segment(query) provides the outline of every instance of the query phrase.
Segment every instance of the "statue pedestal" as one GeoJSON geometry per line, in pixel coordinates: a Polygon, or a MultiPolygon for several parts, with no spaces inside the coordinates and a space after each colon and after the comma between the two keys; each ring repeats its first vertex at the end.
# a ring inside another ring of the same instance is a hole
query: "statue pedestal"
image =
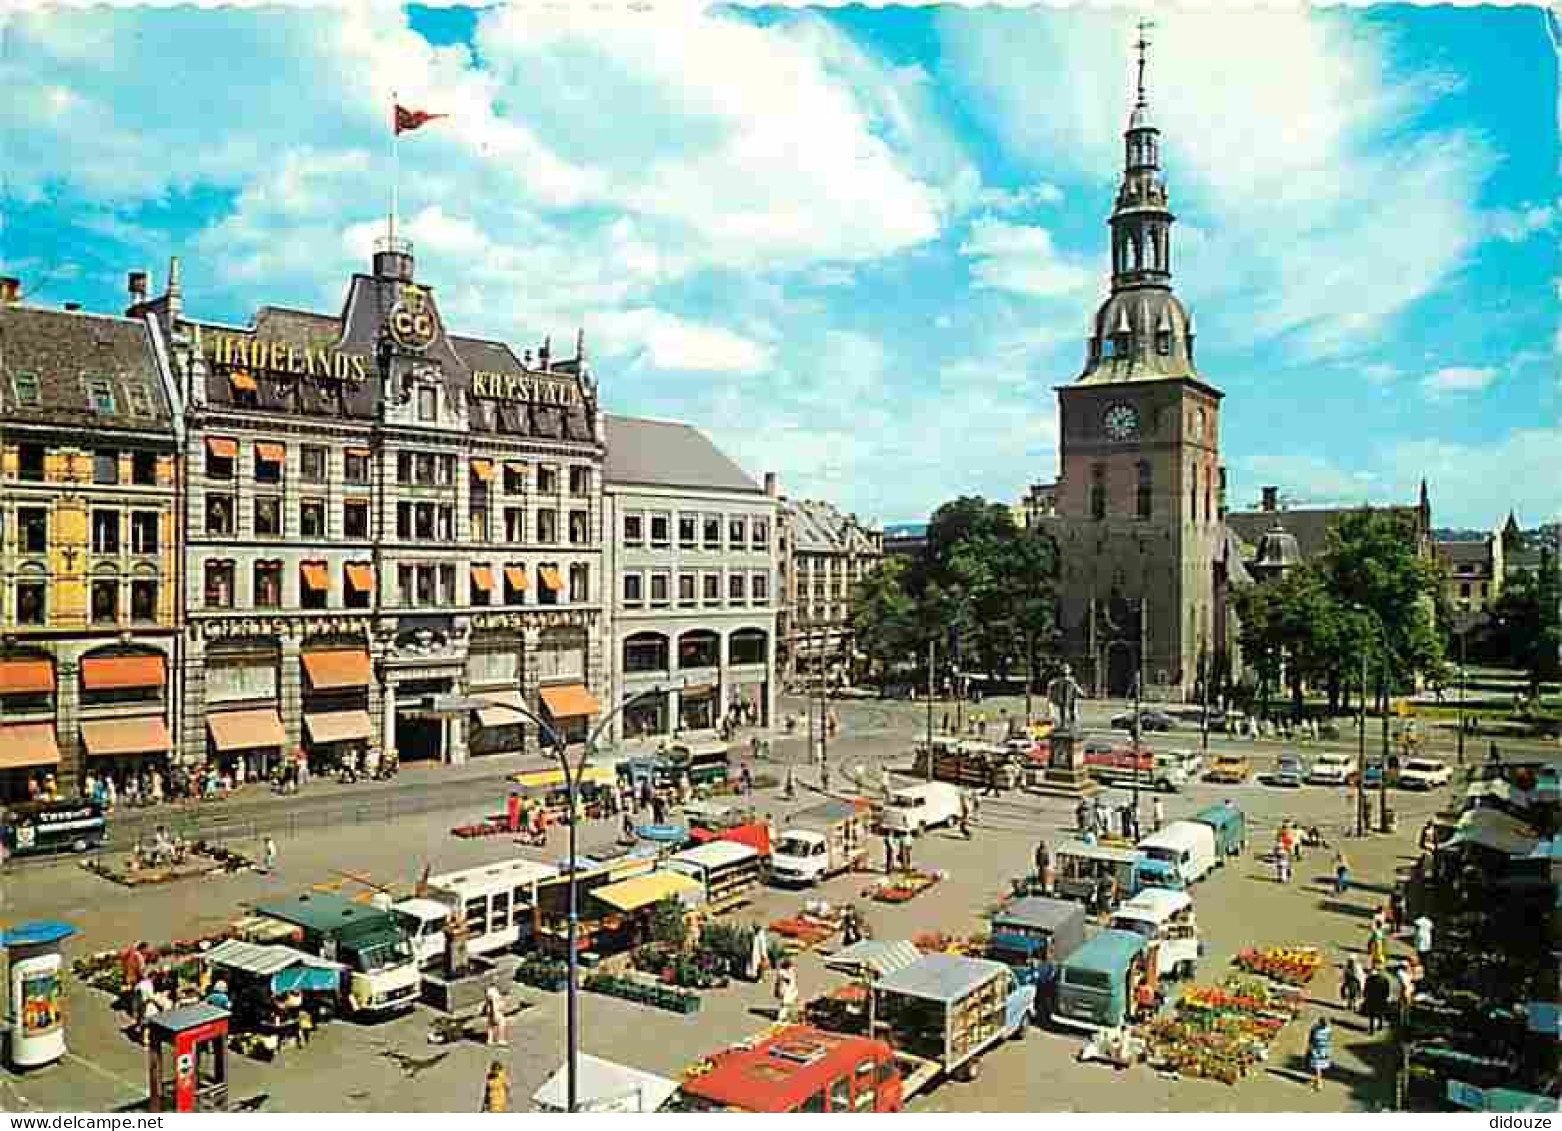
{"type": "Polygon", "coordinates": [[[1050,753],[1047,767],[1039,772],[1033,769],[1027,773],[1027,789],[1044,795],[1077,799],[1095,794],[1101,788],[1087,773],[1084,765],[1082,736],[1072,730],[1059,730],[1050,736],[1050,753]]]}

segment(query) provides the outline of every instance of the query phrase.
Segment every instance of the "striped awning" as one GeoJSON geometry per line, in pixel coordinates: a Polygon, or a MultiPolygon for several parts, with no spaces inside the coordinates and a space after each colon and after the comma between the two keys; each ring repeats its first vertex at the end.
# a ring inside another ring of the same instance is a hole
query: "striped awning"
{"type": "Polygon", "coordinates": [[[19,723],[0,727],[0,770],[59,765],[60,757],[53,723],[19,723]]]}
{"type": "Polygon", "coordinates": [[[522,692],[518,689],[513,690],[478,693],[476,697],[487,701],[493,705],[478,709],[477,714],[480,724],[485,727],[495,727],[521,724],[527,721],[527,717],[519,708],[523,705],[522,692]]]}
{"type": "Polygon", "coordinates": [[[307,562],[300,565],[301,575],[305,587],[314,592],[328,592],[330,587],[329,574],[326,566],[321,563],[307,562]]]}
{"type": "Polygon", "coordinates": [[[494,586],[494,580],[491,568],[485,565],[473,565],[471,569],[471,580],[474,587],[485,593],[490,593],[494,586]]]}
{"type": "Polygon", "coordinates": [[[109,657],[89,657],[81,660],[81,673],[84,687],[88,690],[108,690],[153,687],[163,687],[165,680],[164,657],[159,654],[109,657]]]}
{"type": "Polygon", "coordinates": [[[251,374],[243,370],[232,370],[229,375],[230,384],[235,391],[257,392],[257,382],[251,374]]]}
{"type": "Polygon", "coordinates": [[[564,589],[564,582],[557,568],[550,566],[540,566],[538,572],[542,584],[551,591],[557,593],[564,589]]]}
{"type": "Polygon", "coordinates": [[[879,977],[910,966],[920,959],[921,953],[913,942],[902,940],[895,941],[865,939],[835,952],[825,959],[825,965],[829,968],[853,974],[866,970],[879,977]]]}
{"type": "Polygon", "coordinates": [[[482,482],[488,482],[492,480],[494,475],[494,465],[492,459],[482,458],[473,458],[470,462],[471,469],[474,476],[482,482]]]}
{"type": "Polygon", "coordinates": [[[281,747],[286,744],[286,733],[276,709],[268,707],[259,709],[222,711],[207,715],[207,725],[215,748],[220,752],[281,747]]]}

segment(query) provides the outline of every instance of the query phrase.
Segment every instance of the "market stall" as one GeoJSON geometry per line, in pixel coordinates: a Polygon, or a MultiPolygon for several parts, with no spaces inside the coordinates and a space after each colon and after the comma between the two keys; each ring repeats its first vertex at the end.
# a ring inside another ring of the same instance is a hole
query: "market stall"
{"type": "Polygon", "coordinates": [[[1277,986],[1259,977],[1231,976],[1219,987],[1191,986],[1183,992],[1172,1015],[1152,1020],[1143,1031],[1150,1066],[1184,1075],[1234,1084],[1268,1058],[1268,1051],[1281,1030],[1299,1014],[1303,999],[1299,991],[1277,986]]]}

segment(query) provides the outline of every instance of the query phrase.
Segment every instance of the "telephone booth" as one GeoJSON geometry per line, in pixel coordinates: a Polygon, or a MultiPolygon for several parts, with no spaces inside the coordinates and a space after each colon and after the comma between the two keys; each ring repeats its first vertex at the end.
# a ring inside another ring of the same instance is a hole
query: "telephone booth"
{"type": "Polygon", "coordinates": [[[149,1089],[148,1110],[152,1112],[224,1112],[228,1111],[227,1046],[230,1012],[202,1001],[157,1014],[148,1021],[150,1043],[148,1049],[149,1089]]]}
{"type": "Polygon", "coordinates": [[[5,977],[0,988],[0,999],[3,1003],[10,1065],[19,1069],[40,1067],[58,1061],[66,1052],[61,943],[77,932],[74,927],[63,922],[33,922],[0,932],[0,946],[5,958],[5,977]]]}

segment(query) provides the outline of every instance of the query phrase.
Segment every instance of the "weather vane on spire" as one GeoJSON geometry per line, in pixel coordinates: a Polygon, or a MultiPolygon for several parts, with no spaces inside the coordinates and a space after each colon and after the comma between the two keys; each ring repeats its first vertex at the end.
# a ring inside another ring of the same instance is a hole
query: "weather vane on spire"
{"type": "Polygon", "coordinates": [[[1135,45],[1138,52],[1138,62],[1137,105],[1146,106],[1144,74],[1145,74],[1146,54],[1151,42],[1148,38],[1148,32],[1156,26],[1152,20],[1140,19],[1137,24],[1139,37],[1135,45]]]}

